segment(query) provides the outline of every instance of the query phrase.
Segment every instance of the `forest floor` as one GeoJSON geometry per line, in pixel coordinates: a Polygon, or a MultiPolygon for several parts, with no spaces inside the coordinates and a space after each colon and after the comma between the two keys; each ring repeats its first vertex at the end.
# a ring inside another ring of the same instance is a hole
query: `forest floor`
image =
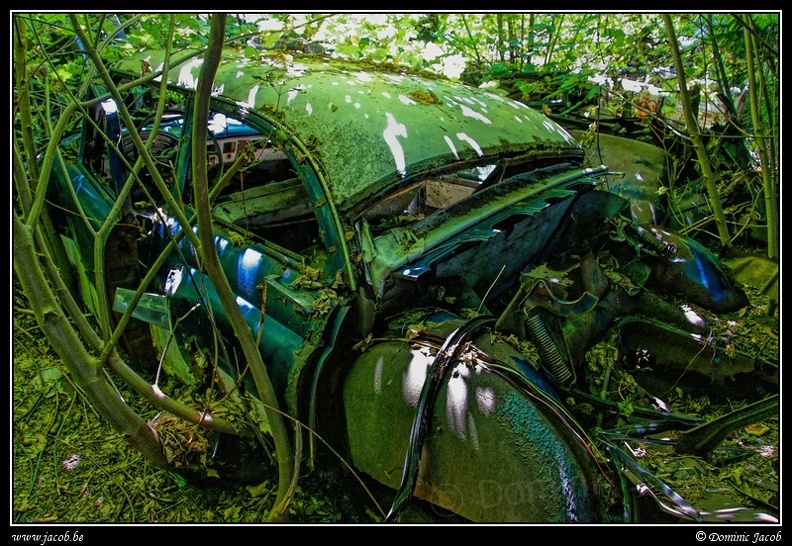
{"type": "MultiPolygon", "coordinates": [[[[157,468],[119,436],[95,410],[65,372],[60,360],[38,328],[33,317],[24,307],[24,299],[15,293],[13,329],[13,408],[11,468],[12,488],[11,522],[18,524],[65,523],[238,523],[263,521],[275,497],[278,475],[255,486],[223,483],[222,487],[208,481],[199,483],[186,480],[180,475],[157,468]]],[[[363,523],[381,521],[382,516],[350,496],[330,472],[304,473],[309,474],[299,481],[288,519],[299,523],[363,523]]]]}
{"type": "MultiPolygon", "coordinates": [[[[11,523],[16,524],[75,523],[253,523],[264,519],[275,496],[277,477],[257,485],[196,483],[153,466],[109,427],[65,374],[60,361],[37,326],[20,293],[14,292],[13,332],[13,374],[11,470],[12,488],[11,523]]],[[[384,521],[380,506],[372,502],[367,489],[335,470],[303,471],[289,514],[289,521],[301,524],[322,523],[370,524],[384,521]]],[[[756,454],[728,467],[728,476],[720,476],[740,495],[747,506],[778,513],[779,496],[779,418],[769,418],[756,427],[741,430],[728,441],[732,445],[752,445],[756,454]]],[[[740,315],[742,336],[777,358],[780,316],[766,316],[766,300],[751,292],[753,304],[740,315]]],[[[670,479],[680,483],[696,478],[691,469],[669,469],[670,479]]],[[[422,518],[419,510],[411,517],[420,522],[422,518]]]]}

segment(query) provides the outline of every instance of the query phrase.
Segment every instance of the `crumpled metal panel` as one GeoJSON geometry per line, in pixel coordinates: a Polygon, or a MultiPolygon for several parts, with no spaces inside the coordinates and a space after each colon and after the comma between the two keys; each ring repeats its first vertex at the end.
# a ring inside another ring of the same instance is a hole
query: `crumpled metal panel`
{"type": "Polygon", "coordinates": [[[438,262],[456,246],[477,240],[482,242],[498,233],[493,224],[509,215],[533,215],[550,206],[551,202],[573,196],[582,186],[591,186],[594,176],[603,169],[573,169],[547,178],[539,185],[525,185],[498,196],[481,195],[475,200],[469,200],[464,204],[429,217],[410,226],[395,228],[375,237],[370,234],[361,234],[364,244],[363,259],[368,268],[369,281],[382,294],[388,274],[402,267],[402,274],[408,276],[418,274],[413,268],[419,268],[432,262],[438,262]]]}
{"type": "MultiPolygon", "coordinates": [[[[264,57],[254,61],[228,49],[215,78],[214,86],[218,93],[242,106],[252,116],[258,111],[283,123],[301,139],[325,170],[332,199],[338,206],[353,205],[358,197],[378,190],[398,177],[404,178],[430,166],[504,152],[581,149],[567,131],[540,113],[521,103],[490,92],[453,85],[441,79],[418,78],[405,72],[372,64],[368,70],[357,64],[315,56],[295,56],[291,62],[264,57]]],[[[200,73],[201,57],[197,57],[169,71],[169,78],[173,83],[193,89],[200,73]]],[[[143,59],[156,71],[162,67],[163,53],[151,51],[117,63],[116,69],[139,76],[143,59]]]]}

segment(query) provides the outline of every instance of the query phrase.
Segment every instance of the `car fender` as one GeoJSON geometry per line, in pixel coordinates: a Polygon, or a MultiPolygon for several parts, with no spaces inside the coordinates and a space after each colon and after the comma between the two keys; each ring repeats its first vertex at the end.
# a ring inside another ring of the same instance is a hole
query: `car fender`
{"type": "MultiPolygon", "coordinates": [[[[550,387],[519,353],[503,342],[489,342],[490,332],[484,332],[449,359],[446,373],[440,378],[427,421],[413,495],[474,521],[569,522],[589,522],[598,520],[597,474],[592,457],[571,416],[566,414],[550,387]]],[[[354,465],[385,485],[398,489],[408,468],[407,457],[422,390],[431,377],[430,368],[437,355],[433,344],[452,335],[449,331],[466,321],[451,315],[427,316],[426,330],[406,337],[378,341],[372,344],[350,364],[343,378],[341,390],[346,441],[354,465]]]]}

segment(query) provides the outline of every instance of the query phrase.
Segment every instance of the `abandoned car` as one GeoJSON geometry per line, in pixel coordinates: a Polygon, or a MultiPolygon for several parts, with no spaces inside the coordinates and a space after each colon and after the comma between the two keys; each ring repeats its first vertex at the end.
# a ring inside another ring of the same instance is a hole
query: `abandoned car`
{"type": "MultiPolygon", "coordinates": [[[[313,56],[250,58],[228,49],[216,74],[209,119],[192,119],[194,92],[202,61],[199,51],[178,52],[162,75],[165,52],[151,51],[113,63],[111,72],[135,127],[124,125],[117,101],[97,86],[93,108],[82,129],[62,142],[72,160],[55,170],[48,190],[85,304],[96,314],[130,315],[123,342],[131,367],[152,386],[200,405],[210,391],[224,391],[212,410],[260,424],[256,391],[223,305],[186,232],[196,204],[192,184],[192,124],[207,123],[211,207],[217,254],[262,355],[283,412],[302,423],[310,459],[324,447],[310,437],[314,431],[358,471],[393,491],[387,522],[395,520],[410,502],[427,503],[465,520],[504,522],[574,522],[631,521],[633,503],[651,489],[657,510],[677,520],[702,521],[711,516],[650,477],[625,443],[669,430],[678,431],[675,449],[698,456],[724,436],[694,433],[706,425],[699,416],[671,413],[661,400],[681,384],[748,400],[752,413],[732,416],[742,426],[773,412],[776,367],[727,348],[712,334],[711,313],[731,313],[747,305],[746,295],[715,256],[696,241],[630,218],[630,202],[605,189],[608,167],[584,165],[582,148],[566,131],[539,112],[500,95],[396,68],[313,56]],[[631,390],[642,393],[627,415],[612,394],[618,378],[632,377],[631,390]],[[151,148],[157,172],[143,166],[134,133],[151,148]],[[592,365],[591,352],[605,345],[615,350],[592,365]],[[166,112],[155,116],[159,98],[168,102],[166,112]],[[168,79],[167,97],[161,97],[162,77],[168,79]]],[[[198,460],[169,450],[176,471],[209,469],[222,479],[241,458],[219,459],[232,434],[212,430],[209,421],[198,423],[212,446],[198,460]]]]}

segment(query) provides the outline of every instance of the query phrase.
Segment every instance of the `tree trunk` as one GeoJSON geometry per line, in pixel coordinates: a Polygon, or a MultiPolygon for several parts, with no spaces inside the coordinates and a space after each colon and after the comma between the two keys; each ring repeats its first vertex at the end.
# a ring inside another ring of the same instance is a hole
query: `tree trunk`
{"type": "Polygon", "coordinates": [[[250,368],[260,399],[265,405],[268,421],[275,445],[279,470],[279,485],[277,497],[269,515],[269,520],[280,520],[285,515],[294,492],[295,480],[295,459],[285,424],[278,406],[278,402],[258,347],[237,303],[216,251],[209,196],[206,145],[208,128],[206,124],[198,121],[208,119],[213,80],[221,58],[225,29],[225,14],[213,14],[209,46],[202,65],[197,88],[193,119],[192,152],[193,181],[203,262],[207,272],[229,318],[235,334],[241,345],[246,361],[250,368]]]}
{"type": "Polygon", "coordinates": [[[44,275],[36,254],[33,242],[33,228],[24,224],[15,213],[13,219],[13,254],[14,270],[29,300],[37,321],[51,345],[88,397],[91,403],[129,443],[160,468],[169,468],[156,432],[121,399],[115,389],[105,377],[97,359],[86,351],[79,337],[65,316],[44,275]]]}
{"type": "Polygon", "coordinates": [[[664,12],[663,17],[676,67],[679,86],[679,92],[683,107],[687,129],[693,144],[709,195],[710,204],[718,230],[721,246],[726,247],[731,246],[730,237],[717,187],[718,175],[712,171],[705,145],[701,137],[698,121],[694,115],[687,86],[684,68],[670,15],[664,12]]]}
{"type": "Polygon", "coordinates": [[[751,112],[754,137],[759,153],[762,174],[767,228],[767,253],[769,258],[777,258],[779,254],[778,206],[776,198],[776,186],[772,175],[773,171],[769,163],[765,135],[759,133],[761,125],[759,114],[759,96],[754,61],[756,53],[756,43],[749,29],[750,22],[750,15],[744,15],[745,19],[744,31],[748,74],[751,112]]]}

